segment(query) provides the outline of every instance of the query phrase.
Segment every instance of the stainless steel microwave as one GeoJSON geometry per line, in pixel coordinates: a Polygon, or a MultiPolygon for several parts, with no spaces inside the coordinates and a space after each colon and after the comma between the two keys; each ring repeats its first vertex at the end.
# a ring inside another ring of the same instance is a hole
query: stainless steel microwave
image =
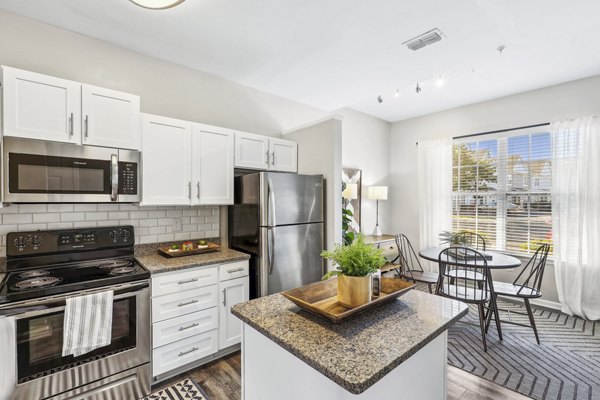
{"type": "Polygon", "coordinates": [[[36,203],[135,202],[140,202],[139,181],[140,152],[136,151],[33,140],[5,137],[3,145],[3,201],[15,203],[36,203]]]}

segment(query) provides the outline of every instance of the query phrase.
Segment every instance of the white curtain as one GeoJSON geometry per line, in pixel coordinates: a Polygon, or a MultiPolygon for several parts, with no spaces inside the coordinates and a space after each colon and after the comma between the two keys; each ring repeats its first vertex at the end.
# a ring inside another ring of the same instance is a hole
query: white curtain
{"type": "Polygon", "coordinates": [[[564,312],[591,320],[600,320],[600,117],[588,117],[558,122],[552,125],[552,213],[554,260],[556,278],[559,298],[564,312]]]}
{"type": "MultiPolygon", "coordinates": [[[[418,181],[419,189],[418,193],[420,206],[419,211],[419,249],[439,246],[439,234],[443,231],[451,231],[452,205],[452,139],[438,139],[418,143],[418,181]]],[[[424,263],[423,266],[433,271],[437,271],[437,266],[433,263],[424,263]]]]}

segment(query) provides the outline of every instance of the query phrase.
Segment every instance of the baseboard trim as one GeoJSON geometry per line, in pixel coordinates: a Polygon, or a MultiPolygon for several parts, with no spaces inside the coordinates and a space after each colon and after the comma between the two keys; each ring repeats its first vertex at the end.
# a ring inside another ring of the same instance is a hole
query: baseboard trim
{"type": "MultiPolygon", "coordinates": [[[[533,305],[557,311],[561,311],[562,307],[560,303],[542,299],[533,299],[529,302],[533,305]]],[[[505,296],[498,296],[505,300],[514,302],[519,303],[523,303],[524,301],[522,299],[513,297],[505,296]]]]}

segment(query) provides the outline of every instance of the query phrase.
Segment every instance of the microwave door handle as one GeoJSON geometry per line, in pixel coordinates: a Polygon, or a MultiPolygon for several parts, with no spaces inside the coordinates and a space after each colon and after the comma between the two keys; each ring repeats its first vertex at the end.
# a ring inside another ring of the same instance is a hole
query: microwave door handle
{"type": "Polygon", "coordinates": [[[111,157],[111,201],[117,201],[118,193],[118,182],[119,178],[118,167],[118,154],[112,154],[111,157]]]}

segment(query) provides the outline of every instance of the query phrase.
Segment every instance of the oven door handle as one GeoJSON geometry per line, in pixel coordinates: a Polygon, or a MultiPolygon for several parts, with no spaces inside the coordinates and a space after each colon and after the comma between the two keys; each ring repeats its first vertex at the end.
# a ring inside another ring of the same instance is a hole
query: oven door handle
{"type": "Polygon", "coordinates": [[[118,197],[118,183],[119,179],[118,166],[118,154],[112,154],[111,157],[111,201],[116,202],[118,197]]]}
{"type": "Polygon", "coordinates": [[[28,318],[34,316],[63,311],[66,308],[66,298],[92,294],[110,290],[116,291],[127,290],[127,291],[114,296],[113,301],[127,298],[135,296],[140,292],[147,289],[149,286],[148,282],[133,284],[121,285],[105,288],[72,293],[65,295],[51,298],[44,300],[40,300],[26,301],[12,307],[0,308],[0,317],[6,317],[13,316],[17,319],[28,318]]]}

